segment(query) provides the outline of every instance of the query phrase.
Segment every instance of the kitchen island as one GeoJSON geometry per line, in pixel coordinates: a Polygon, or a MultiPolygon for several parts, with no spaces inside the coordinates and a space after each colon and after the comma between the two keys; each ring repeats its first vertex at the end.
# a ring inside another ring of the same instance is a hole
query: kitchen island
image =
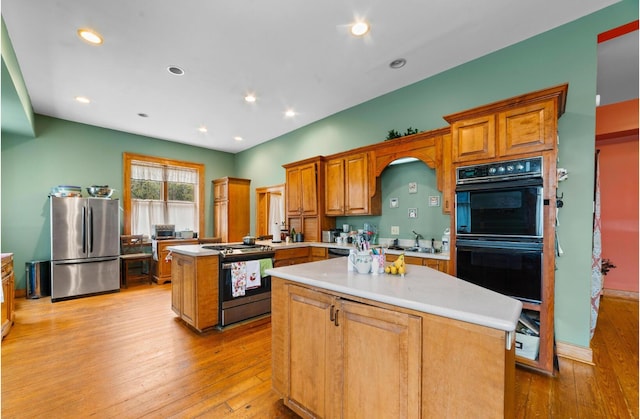
{"type": "Polygon", "coordinates": [[[304,417],[512,417],[514,410],[515,350],[515,329],[522,307],[521,302],[423,266],[409,266],[405,276],[359,274],[347,271],[345,259],[340,258],[266,270],[272,277],[272,386],[283,398],[286,405],[304,417]]]}

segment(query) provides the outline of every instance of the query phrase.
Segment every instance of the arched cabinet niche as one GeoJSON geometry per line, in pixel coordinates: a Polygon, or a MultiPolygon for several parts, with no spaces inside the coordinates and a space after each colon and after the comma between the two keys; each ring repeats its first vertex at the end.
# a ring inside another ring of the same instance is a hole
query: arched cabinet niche
{"type": "MultiPolygon", "coordinates": [[[[437,187],[443,195],[442,212],[448,215],[451,211],[453,200],[453,194],[451,184],[451,162],[450,158],[451,136],[449,127],[445,127],[386,141],[372,146],[373,160],[371,178],[374,182],[391,163],[399,159],[411,157],[419,160],[436,171],[437,187]]],[[[380,194],[379,190],[374,192],[380,194]]]]}

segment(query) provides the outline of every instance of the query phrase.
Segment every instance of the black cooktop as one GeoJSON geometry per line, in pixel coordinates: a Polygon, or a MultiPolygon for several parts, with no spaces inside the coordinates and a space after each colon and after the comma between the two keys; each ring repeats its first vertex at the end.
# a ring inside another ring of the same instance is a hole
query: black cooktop
{"type": "Polygon", "coordinates": [[[256,256],[271,257],[275,254],[275,250],[271,247],[267,245],[225,244],[215,244],[211,245],[204,245],[201,247],[212,250],[219,251],[222,257],[226,258],[230,256],[249,255],[256,256]]]}

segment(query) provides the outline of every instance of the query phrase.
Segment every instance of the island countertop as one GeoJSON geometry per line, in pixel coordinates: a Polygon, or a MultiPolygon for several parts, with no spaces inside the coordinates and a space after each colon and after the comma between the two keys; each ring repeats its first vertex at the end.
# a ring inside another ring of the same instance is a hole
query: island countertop
{"type": "Polygon", "coordinates": [[[409,265],[405,276],[383,274],[377,275],[348,272],[345,257],[265,270],[267,274],[320,289],[324,289],[388,304],[509,332],[514,332],[522,309],[522,303],[518,300],[500,294],[438,271],[424,266],[409,265]]]}

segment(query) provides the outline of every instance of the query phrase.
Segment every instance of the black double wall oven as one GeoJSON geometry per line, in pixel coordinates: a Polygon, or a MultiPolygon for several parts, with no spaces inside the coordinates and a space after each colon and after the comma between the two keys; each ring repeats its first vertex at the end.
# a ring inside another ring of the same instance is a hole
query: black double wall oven
{"type": "Polygon", "coordinates": [[[462,167],[456,169],[456,195],[455,208],[457,277],[492,290],[527,302],[540,303],[542,299],[543,229],[544,200],[543,195],[543,157],[525,159],[462,167]]]}

